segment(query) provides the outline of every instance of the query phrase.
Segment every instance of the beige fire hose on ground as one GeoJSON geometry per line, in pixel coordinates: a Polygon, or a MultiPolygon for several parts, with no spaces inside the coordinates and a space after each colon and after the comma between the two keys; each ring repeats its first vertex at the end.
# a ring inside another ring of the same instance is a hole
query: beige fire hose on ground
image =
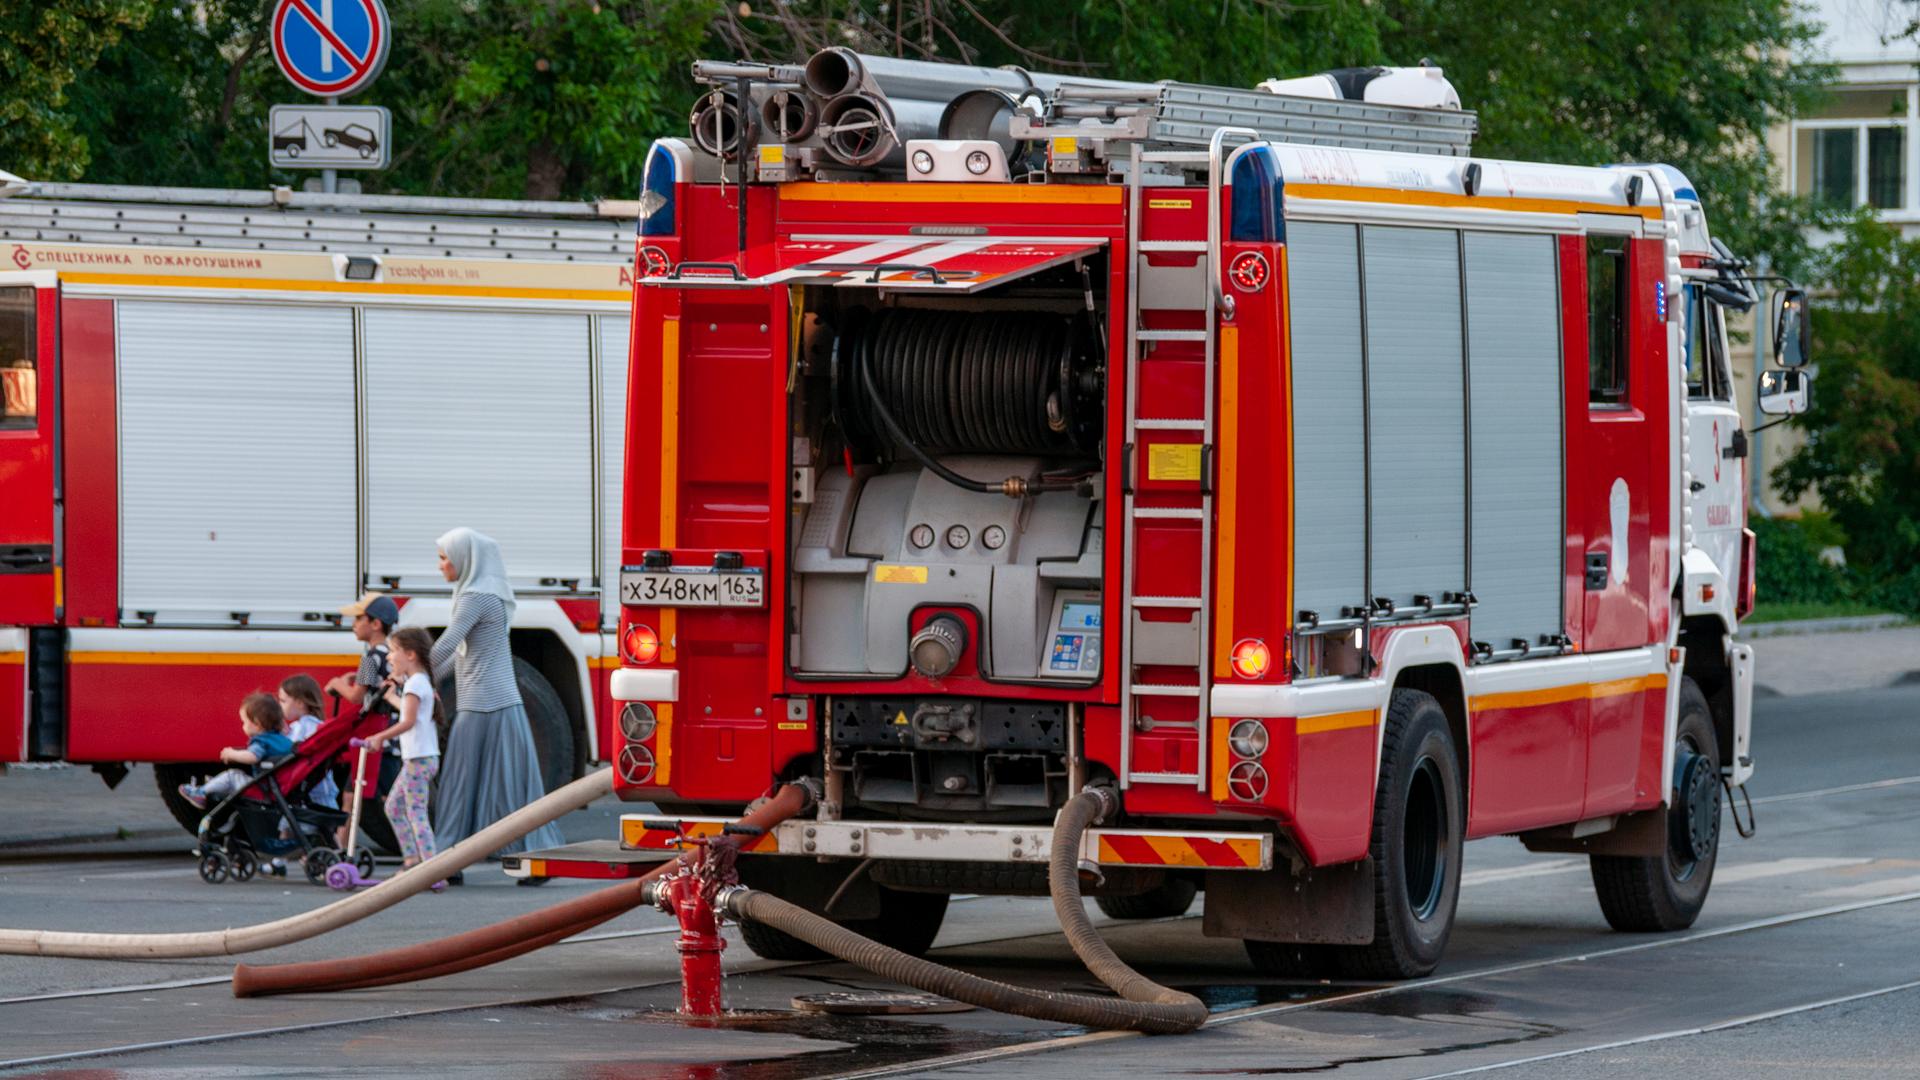
{"type": "Polygon", "coordinates": [[[170,933],[104,933],[40,930],[0,929],[0,954],[116,959],[187,958],[238,954],[273,948],[312,938],[376,914],[426,889],[540,827],[584,807],[612,791],[613,773],[604,769],[566,785],[493,824],[434,857],[378,885],[318,909],[266,923],[214,931],[170,933]]]}

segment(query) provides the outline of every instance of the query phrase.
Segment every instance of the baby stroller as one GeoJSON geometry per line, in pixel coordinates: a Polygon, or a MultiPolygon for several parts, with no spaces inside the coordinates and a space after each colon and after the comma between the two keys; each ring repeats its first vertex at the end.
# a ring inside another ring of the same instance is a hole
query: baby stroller
{"type": "MultiPolygon", "coordinates": [[[[251,784],[210,807],[199,824],[197,850],[200,877],[209,884],[251,880],[267,860],[282,856],[303,858],[305,875],[314,885],[325,885],[327,870],[343,859],[335,843],[336,830],[349,821],[346,813],[312,804],[311,792],[333,768],[362,726],[370,733],[383,729],[383,716],[333,716],[289,754],[260,763],[251,784]],[[291,838],[281,838],[282,822],[291,822],[291,838]]],[[[371,851],[362,848],[356,860],[363,877],[371,877],[375,869],[371,851]]]]}

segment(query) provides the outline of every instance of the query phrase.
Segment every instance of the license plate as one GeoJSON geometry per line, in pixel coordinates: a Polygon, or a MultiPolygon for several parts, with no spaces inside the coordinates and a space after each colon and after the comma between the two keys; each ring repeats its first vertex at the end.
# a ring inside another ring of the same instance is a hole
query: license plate
{"type": "Polygon", "coordinates": [[[692,607],[734,607],[757,608],[765,606],[763,574],[745,572],[701,570],[697,571],[635,572],[623,571],[620,578],[621,600],[623,604],[692,607]]]}

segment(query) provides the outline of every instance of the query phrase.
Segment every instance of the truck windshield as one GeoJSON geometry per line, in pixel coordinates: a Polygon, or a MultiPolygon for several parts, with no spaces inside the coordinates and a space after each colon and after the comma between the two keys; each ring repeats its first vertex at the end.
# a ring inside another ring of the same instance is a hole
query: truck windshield
{"type": "Polygon", "coordinates": [[[0,428],[36,427],[38,397],[34,289],[25,287],[0,288],[0,428]]]}

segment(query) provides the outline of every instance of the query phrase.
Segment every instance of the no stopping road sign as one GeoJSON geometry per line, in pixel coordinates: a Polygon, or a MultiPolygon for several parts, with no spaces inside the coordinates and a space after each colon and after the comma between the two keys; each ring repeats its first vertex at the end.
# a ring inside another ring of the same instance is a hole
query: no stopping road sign
{"type": "Polygon", "coordinates": [[[321,97],[347,96],[362,89],[379,75],[387,56],[391,35],[390,20],[381,0],[275,0],[270,22],[272,49],[279,68],[297,88],[321,97]]]}

